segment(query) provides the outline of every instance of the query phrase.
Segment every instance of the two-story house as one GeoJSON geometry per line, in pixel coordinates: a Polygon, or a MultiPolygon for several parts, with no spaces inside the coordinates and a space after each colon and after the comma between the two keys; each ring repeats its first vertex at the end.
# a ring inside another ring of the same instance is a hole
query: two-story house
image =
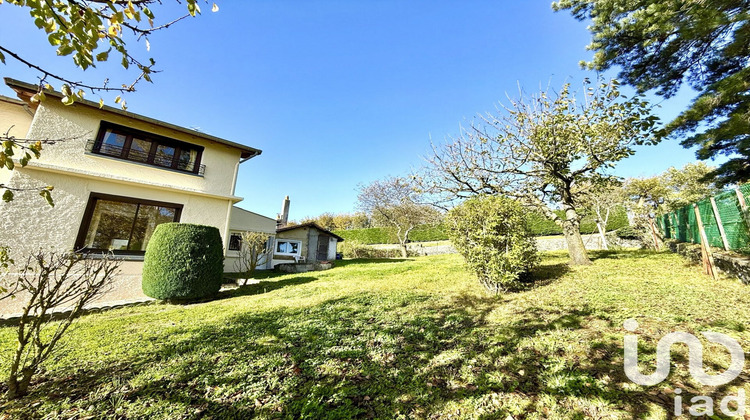
{"type": "Polygon", "coordinates": [[[226,250],[229,246],[230,219],[234,204],[243,199],[234,195],[239,165],[260,154],[260,150],[197,131],[88,101],[80,101],[68,106],[61,104],[59,93],[46,93],[47,99],[39,103],[31,102],[38,86],[6,78],[5,83],[14,90],[20,100],[6,98],[0,101],[0,129],[4,134],[11,126],[14,137],[38,140],[55,140],[55,144],[44,146],[40,159],[34,159],[24,168],[16,167],[14,171],[0,170],[0,183],[17,188],[35,188],[53,185],[54,208],[34,193],[18,193],[12,202],[0,204],[0,222],[3,232],[1,245],[9,245],[16,256],[40,249],[63,251],[78,250],[98,252],[111,251],[125,260],[119,282],[117,289],[140,289],[140,277],[145,249],[156,226],[166,222],[183,222],[215,226],[220,230],[226,250]]]}

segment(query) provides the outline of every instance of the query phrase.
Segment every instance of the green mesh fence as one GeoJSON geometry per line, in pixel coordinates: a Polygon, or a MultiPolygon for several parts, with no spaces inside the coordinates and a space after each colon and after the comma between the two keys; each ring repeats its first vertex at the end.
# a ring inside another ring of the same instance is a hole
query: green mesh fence
{"type": "Polygon", "coordinates": [[[726,234],[727,240],[731,249],[744,248],[750,246],[750,232],[748,229],[747,221],[743,215],[737,194],[733,191],[720,194],[715,199],[720,218],[726,234]]]}
{"type": "Polygon", "coordinates": [[[750,184],[745,184],[739,188],[744,197],[747,206],[750,206],[750,184]]]}
{"type": "Polygon", "coordinates": [[[688,217],[688,241],[697,244],[701,243],[700,235],[698,233],[698,222],[695,217],[695,211],[693,210],[693,206],[688,205],[684,207],[685,211],[688,217]]]}
{"type": "MultiPolygon", "coordinates": [[[[720,224],[724,231],[729,248],[733,250],[750,247],[750,215],[743,214],[743,210],[735,190],[724,192],[714,197],[716,207],[715,210],[709,198],[697,203],[706,236],[710,245],[719,248],[723,248],[724,244],[721,233],[720,224]]],[[[697,244],[701,242],[699,229],[693,205],[691,204],[660,217],[658,224],[663,233],[664,237],[697,244]]],[[[740,187],[746,205],[750,207],[750,184],[746,184],[740,187]]]]}
{"type": "Polygon", "coordinates": [[[672,223],[670,223],[669,216],[667,213],[660,218],[661,220],[661,225],[663,226],[664,236],[668,238],[672,238],[672,223]]]}
{"type": "MultiPolygon", "coordinates": [[[[710,200],[706,199],[698,203],[698,207],[706,236],[708,240],[709,246],[718,247],[723,247],[723,243],[717,221],[714,215],[713,209],[710,200]]],[[[700,237],[700,231],[695,232],[697,236],[700,237]]]]}

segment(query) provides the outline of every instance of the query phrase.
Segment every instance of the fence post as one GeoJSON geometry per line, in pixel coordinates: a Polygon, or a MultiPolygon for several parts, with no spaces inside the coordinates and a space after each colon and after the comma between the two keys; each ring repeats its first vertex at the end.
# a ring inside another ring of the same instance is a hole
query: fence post
{"type": "Polygon", "coordinates": [[[708,245],[708,239],[706,235],[697,203],[693,203],[693,206],[700,236],[700,242],[703,264],[706,274],[711,275],[714,280],[716,280],[717,276],[714,269],[714,263],[712,254],[708,245]]]}
{"type": "Polygon", "coordinates": [[[743,194],[739,188],[735,188],[735,191],[742,210],[747,212],[747,205],[743,194]]]}
{"type": "Polygon", "coordinates": [[[730,251],[730,245],[729,245],[725,230],[723,226],[721,218],[713,195],[710,199],[710,201],[715,219],[717,223],[725,251],[730,251]]]}

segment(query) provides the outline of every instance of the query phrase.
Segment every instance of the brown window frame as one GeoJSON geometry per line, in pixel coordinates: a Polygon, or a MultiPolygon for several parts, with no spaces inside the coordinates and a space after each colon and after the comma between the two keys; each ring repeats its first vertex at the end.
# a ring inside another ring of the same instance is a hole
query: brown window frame
{"type": "Polygon", "coordinates": [[[91,151],[95,154],[142,164],[164,169],[170,169],[189,174],[200,174],[201,163],[204,147],[135,129],[104,121],[103,120],[91,151]],[[126,137],[125,142],[119,155],[107,153],[101,151],[105,135],[108,130],[126,137]],[[150,141],[151,145],[146,161],[130,158],[129,156],[134,138],[150,141]],[[158,146],[165,146],[174,148],[175,150],[171,165],[169,166],[162,165],[155,162],[156,153],[158,146]],[[181,152],[186,150],[193,150],[197,151],[196,159],[192,170],[179,169],[180,156],[181,152]]]}
{"type": "MultiPolygon", "coordinates": [[[[89,228],[96,205],[97,200],[103,200],[142,205],[146,205],[175,208],[175,216],[173,222],[179,222],[181,218],[181,214],[184,206],[182,204],[142,199],[131,197],[92,192],[89,196],[87,204],[79,229],[75,244],[75,252],[87,253],[110,252],[109,249],[102,249],[88,248],[84,247],[89,228]]],[[[112,250],[111,252],[116,255],[144,255],[146,251],[112,250]]],[[[133,223],[137,220],[137,212],[133,223]]],[[[131,237],[133,228],[131,226],[131,237]]]]}

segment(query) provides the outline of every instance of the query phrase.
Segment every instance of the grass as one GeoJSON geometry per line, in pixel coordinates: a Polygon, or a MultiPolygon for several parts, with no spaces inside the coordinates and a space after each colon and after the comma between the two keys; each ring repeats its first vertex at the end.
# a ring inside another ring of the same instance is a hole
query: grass
{"type": "MultiPolygon", "coordinates": [[[[746,350],[750,347],[750,289],[733,280],[711,281],[677,255],[640,251],[596,252],[593,266],[567,269],[565,254],[548,254],[535,274],[536,282],[522,292],[495,297],[486,295],[463,268],[459,255],[445,255],[404,260],[345,261],[331,271],[275,276],[231,292],[212,302],[183,306],[160,304],[114,310],[82,317],[67,337],[65,348],[35,383],[32,395],[0,407],[0,417],[17,418],[310,418],[572,418],[670,418],[674,387],[680,387],[687,402],[690,394],[723,395],[748,378],[743,374],[737,381],[719,389],[703,389],[687,375],[687,348],[675,346],[675,369],[664,384],[645,388],[631,384],[623,374],[623,321],[631,317],[638,320],[644,374],[652,371],[656,343],[664,334],[677,330],[695,333],[708,329],[734,336],[746,350]]],[[[727,367],[729,357],[720,347],[707,345],[704,360],[709,369],[727,367]]],[[[0,328],[0,361],[5,367],[13,345],[13,329],[0,328]]]]}

